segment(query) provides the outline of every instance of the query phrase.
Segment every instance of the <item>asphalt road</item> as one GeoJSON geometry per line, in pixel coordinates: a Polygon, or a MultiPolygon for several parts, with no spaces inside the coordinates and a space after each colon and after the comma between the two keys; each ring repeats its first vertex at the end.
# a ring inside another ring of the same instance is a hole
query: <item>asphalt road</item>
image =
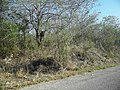
{"type": "Polygon", "coordinates": [[[45,83],[34,85],[20,89],[21,90],[120,90],[120,66],[118,67],[108,68],[108,69],[96,71],[91,73],[87,73],[83,75],[79,75],[68,78],[65,79],[52,81],[45,83]]]}

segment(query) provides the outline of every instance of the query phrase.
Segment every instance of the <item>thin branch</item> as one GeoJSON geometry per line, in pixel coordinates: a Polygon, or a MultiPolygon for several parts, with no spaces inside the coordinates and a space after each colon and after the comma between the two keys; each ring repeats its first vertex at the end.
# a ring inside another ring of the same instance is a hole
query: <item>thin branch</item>
{"type": "Polygon", "coordinates": [[[28,8],[27,7],[24,3],[23,6],[24,6],[26,10],[30,12],[30,9],[28,8]]]}

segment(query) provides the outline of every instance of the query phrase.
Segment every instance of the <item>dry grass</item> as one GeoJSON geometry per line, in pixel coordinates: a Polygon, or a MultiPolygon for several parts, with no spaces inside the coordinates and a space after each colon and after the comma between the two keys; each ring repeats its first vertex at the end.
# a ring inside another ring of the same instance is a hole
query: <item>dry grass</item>
{"type": "Polygon", "coordinates": [[[27,86],[43,82],[47,82],[51,80],[55,80],[62,79],[72,76],[80,74],[83,74],[87,72],[91,72],[96,70],[105,69],[105,68],[117,66],[119,64],[103,64],[105,65],[94,66],[84,67],[78,68],[75,70],[70,70],[68,71],[66,70],[62,72],[58,72],[54,74],[42,74],[38,73],[35,75],[31,75],[27,74],[29,75],[26,74],[26,75],[22,73],[20,75],[20,72],[18,73],[16,77],[12,74],[8,73],[0,73],[0,77],[1,75],[0,79],[3,86],[0,86],[0,90],[14,90],[27,86]]]}

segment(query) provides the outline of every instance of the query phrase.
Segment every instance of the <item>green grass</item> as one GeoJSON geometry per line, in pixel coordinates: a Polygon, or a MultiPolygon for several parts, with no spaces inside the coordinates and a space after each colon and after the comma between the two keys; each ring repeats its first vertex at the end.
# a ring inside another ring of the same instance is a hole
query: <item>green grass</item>
{"type": "Polygon", "coordinates": [[[4,85],[0,84],[0,90],[3,90],[3,86],[4,85]]]}

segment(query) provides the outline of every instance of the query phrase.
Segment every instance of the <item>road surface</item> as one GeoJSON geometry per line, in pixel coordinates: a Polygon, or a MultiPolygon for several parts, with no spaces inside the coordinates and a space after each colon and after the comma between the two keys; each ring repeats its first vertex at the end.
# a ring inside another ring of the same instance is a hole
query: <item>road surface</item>
{"type": "Polygon", "coordinates": [[[34,85],[20,89],[21,90],[120,90],[120,66],[118,66],[116,67],[110,68],[103,70],[96,71],[91,73],[87,73],[83,75],[79,75],[68,78],[65,79],[52,81],[45,83],[34,85]]]}

